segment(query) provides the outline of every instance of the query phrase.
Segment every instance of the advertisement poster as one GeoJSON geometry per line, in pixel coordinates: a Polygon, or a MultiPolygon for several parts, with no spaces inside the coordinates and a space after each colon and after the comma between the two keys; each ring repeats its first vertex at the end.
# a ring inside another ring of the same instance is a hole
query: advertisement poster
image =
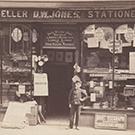
{"type": "Polygon", "coordinates": [[[46,73],[41,73],[43,74],[38,73],[35,73],[34,76],[34,96],[48,96],[48,78],[46,73]]]}
{"type": "Polygon", "coordinates": [[[110,113],[96,113],[95,116],[95,128],[110,129],[111,129],[126,130],[127,126],[127,115],[125,114],[116,114],[112,113],[114,114],[110,113]]]}
{"type": "Polygon", "coordinates": [[[130,52],[129,55],[129,69],[130,73],[135,73],[135,67],[134,69],[135,65],[135,52],[130,52]]]}

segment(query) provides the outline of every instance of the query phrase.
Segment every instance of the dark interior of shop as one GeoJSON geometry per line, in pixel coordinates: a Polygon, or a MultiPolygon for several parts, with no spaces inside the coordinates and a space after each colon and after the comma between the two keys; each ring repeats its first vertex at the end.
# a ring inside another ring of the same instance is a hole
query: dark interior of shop
{"type": "MultiPolygon", "coordinates": [[[[71,63],[66,63],[68,62],[64,61],[64,58],[66,51],[65,50],[60,52],[63,52],[63,57],[60,61],[60,59],[56,59],[57,57],[53,60],[55,61],[49,61],[44,68],[44,72],[47,72],[48,76],[48,80],[49,86],[48,84],[49,90],[49,95],[47,101],[47,115],[52,116],[67,116],[69,114],[68,101],[68,95],[71,88],[72,82],[71,84],[73,73],[73,62],[71,63]]],[[[59,51],[55,50],[54,50],[53,50],[56,56],[59,51]]]]}

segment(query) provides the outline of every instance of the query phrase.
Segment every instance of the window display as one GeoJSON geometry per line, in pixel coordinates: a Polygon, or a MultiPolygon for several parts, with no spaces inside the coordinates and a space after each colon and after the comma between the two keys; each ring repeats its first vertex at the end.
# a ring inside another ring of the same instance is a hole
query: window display
{"type": "Polygon", "coordinates": [[[115,25],[115,26],[107,24],[92,24],[87,27],[84,31],[82,48],[81,52],[83,57],[82,59],[82,63],[83,71],[82,75],[84,82],[84,87],[86,87],[89,94],[90,98],[86,103],[85,106],[89,106],[90,108],[99,109],[107,109],[111,108],[116,109],[135,109],[134,103],[135,97],[134,93],[135,83],[135,74],[134,69],[135,65],[134,61],[135,47],[134,48],[135,41],[135,37],[134,24],[127,24],[115,25]]]}
{"type": "Polygon", "coordinates": [[[18,89],[19,91],[20,86],[24,86],[25,91],[30,90],[31,90],[31,59],[30,40],[26,41],[22,40],[24,39],[23,37],[25,32],[29,32],[29,30],[25,28],[21,25],[17,25],[13,24],[15,25],[5,25],[4,24],[3,29],[7,31],[3,36],[3,50],[2,61],[2,104],[6,106],[7,106],[8,102],[10,101],[14,101],[15,99],[15,93],[18,89]],[[20,36],[22,37],[17,37],[20,36]],[[6,26],[6,30],[5,28],[6,26]]]}

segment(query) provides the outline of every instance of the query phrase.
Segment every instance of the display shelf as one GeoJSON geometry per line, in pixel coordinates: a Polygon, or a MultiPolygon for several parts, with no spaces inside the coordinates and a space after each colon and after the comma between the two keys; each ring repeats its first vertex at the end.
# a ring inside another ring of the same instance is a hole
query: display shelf
{"type": "MultiPolygon", "coordinates": [[[[111,71],[108,69],[102,69],[96,68],[94,69],[83,69],[83,73],[88,74],[89,74],[89,77],[101,77],[106,80],[112,80],[112,71],[111,71]]],[[[135,73],[126,72],[128,71],[126,70],[125,69],[125,73],[124,70],[120,70],[123,71],[123,72],[118,72],[118,71],[117,69],[114,76],[116,78],[113,78],[117,81],[118,80],[119,81],[120,80],[135,79],[135,73]]]]}
{"type": "Polygon", "coordinates": [[[21,72],[19,73],[27,72],[31,72],[31,69],[21,69],[17,68],[19,69],[13,69],[9,70],[11,69],[2,71],[6,73],[10,73],[21,72]]]}
{"type": "Polygon", "coordinates": [[[17,82],[13,82],[15,83],[1,83],[4,85],[18,85],[16,86],[21,85],[31,85],[31,83],[29,82],[21,83],[17,82]]]}

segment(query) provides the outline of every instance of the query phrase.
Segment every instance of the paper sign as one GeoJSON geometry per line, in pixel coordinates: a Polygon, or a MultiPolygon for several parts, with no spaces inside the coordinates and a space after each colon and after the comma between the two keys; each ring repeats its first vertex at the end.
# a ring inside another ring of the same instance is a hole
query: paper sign
{"type": "Polygon", "coordinates": [[[96,94],[95,93],[91,93],[90,98],[91,103],[92,102],[96,102],[96,94]]]}
{"type": "Polygon", "coordinates": [[[93,37],[94,38],[88,38],[87,40],[88,48],[94,48],[98,47],[99,43],[98,45],[98,41],[97,38],[93,37]]]}
{"type": "Polygon", "coordinates": [[[94,81],[90,81],[90,88],[93,88],[94,86],[94,81]]]}
{"type": "Polygon", "coordinates": [[[104,85],[104,83],[102,82],[100,82],[100,86],[103,87],[104,85]]]}
{"type": "Polygon", "coordinates": [[[130,73],[135,73],[135,52],[130,52],[129,55],[129,69],[130,73]]]}
{"type": "Polygon", "coordinates": [[[95,37],[99,40],[97,41],[102,41],[104,37],[104,33],[103,29],[99,27],[100,28],[97,28],[95,32],[95,37]]]}
{"type": "Polygon", "coordinates": [[[123,34],[127,32],[128,26],[129,25],[125,24],[120,26],[116,29],[116,33],[119,34],[123,34]]]}
{"type": "Polygon", "coordinates": [[[19,93],[21,94],[25,94],[25,85],[19,85],[18,88],[19,93]]]}
{"type": "Polygon", "coordinates": [[[34,96],[48,96],[48,78],[46,73],[34,73],[34,96]]]}
{"type": "Polygon", "coordinates": [[[133,47],[135,47],[135,37],[133,37],[133,47]]]}
{"type": "Polygon", "coordinates": [[[94,34],[95,32],[95,25],[90,25],[85,29],[84,34],[94,34]]]}
{"type": "Polygon", "coordinates": [[[113,87],[113,82],[111,81],[109,81],[109,89],[112,89],[113,87]]]}

